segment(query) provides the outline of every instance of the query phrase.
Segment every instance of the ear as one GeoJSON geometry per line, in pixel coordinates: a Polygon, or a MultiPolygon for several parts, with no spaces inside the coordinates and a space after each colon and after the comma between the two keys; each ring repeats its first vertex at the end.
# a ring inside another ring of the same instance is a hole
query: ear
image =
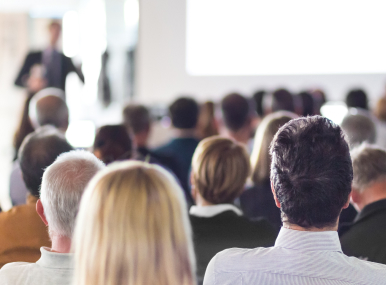
{"type": "Polygon", "coordinates": [[[353,204],[356,205],[354,204],[359,204],[361,201],[361,196],[358,190],[352,187],[352,192],[351,190],[350,198],[353,204]]]}
{"type": "Polygon", "coordinates": [[[39,199],[36,204],[36,210],[38,214],[46,226],[48,226],[48,223],[44,213],[44,210],[41,200],[39,199]]]}
{"type": "Polygon", "coordinates": [[[196,197],[197,193],[193,180],[193,174],[191,171],[190,177],[191,193],[191,195],[194,201],[196,201],[196,197]]]}
{"type": "Polygon", "coordinates": [[[273,194],[276,206],[279,208],[281,208],[280,202],[279,201],[276,195],[276,194],[273,183],[271,180],[271,190],[273,194]]]}
{"type": "Polygon", "coordinates": [[[349,207],[350,202],[352,195],[353,191],[352,190],[346,202],[343,207],[343,209],[345,209],[349,207]]]}

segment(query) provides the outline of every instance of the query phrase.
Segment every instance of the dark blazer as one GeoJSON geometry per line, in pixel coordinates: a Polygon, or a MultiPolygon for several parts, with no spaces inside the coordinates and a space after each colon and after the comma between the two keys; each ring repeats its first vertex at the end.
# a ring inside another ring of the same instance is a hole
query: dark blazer
{"type": "Polygon", "coordinates": [[[386,199],[385,199],[366,205],[360,213],[359,213],[351,226],[344,226],[340,229],[341,239],[340,237],[343,252],[347,255],[363,258],[369,261],[386,264],[386,199]]]}
{"type": "MultiPolygon", "coordinates": [[[[29,52],[25,59],[22,67],[15,81],[15,85],[22,87],[25,87],[23,83],[24,77],[29,74],[30,70],[34,64],[42,64],[42,59],[43,51],[38,51],[36,52],[29,52]]],[[[71,72],[76,72],[82,82],[84,82],[84,76],[80,70],[76,69],[71,59],[67,57],[62,53],[60,53],[61,57],[61,83],[58,87],[65,91],[65,83],[67,75],[71,72]]],[[[52,87],[51,85],[46,87],[52,87]]]]}
{"type": "Polygon", "coordinates": [[[235,247],[244,248],[267,247],[274,245],[277,233],[271,225],[265,220],[260,219],[253,222],[242,216],[238,216],[233,210],[228,210],[212,217],[199,217],[190,215],[190,219],[192,227],[195,252],[196,257],[198,281],[201,282],[205,273],[206,268],[210,260],[219,252],[225,249],[235,247]]]}

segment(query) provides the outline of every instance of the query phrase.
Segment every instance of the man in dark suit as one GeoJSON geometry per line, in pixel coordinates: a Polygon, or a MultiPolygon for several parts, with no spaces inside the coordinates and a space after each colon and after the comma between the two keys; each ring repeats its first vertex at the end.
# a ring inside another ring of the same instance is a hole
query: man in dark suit
{"type": "Polygon", "coordinates": [[[67,57],[56,49],[56,47],[61,31],[61,25],[57,22],[53,22],[49,24],[50,44],[44,51],[29,52],[25,59],[22,67],[15,81],[15,85],[25,87],[26,85],[26,81],[31,69],[35,65],[42,65],[45,71],[44,76],[47,83],[47,87],[56,87],[65,90],[65,84],[67,75],[71,72],[76,72],[82,82],[84,82],[84,77],[81,71],[75,67],[71,59],[67,57]]]}
{"type": "Polygon", "coordinates": [[[386,264],[386,167],[386,150],[374,146],[362,145],[351,152],[354,176],[352,187],[351,201],[359,212],[352,225],[343,226],[340,231],[342,248],[344,253],[350,256],[358,257],[369,261],[386,264]]]}

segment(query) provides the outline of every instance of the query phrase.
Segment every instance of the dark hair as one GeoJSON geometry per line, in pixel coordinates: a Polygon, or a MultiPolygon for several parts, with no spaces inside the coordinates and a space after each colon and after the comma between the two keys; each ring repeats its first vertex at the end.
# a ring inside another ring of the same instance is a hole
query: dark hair
{"type": "Polygon", "coordinates": [[[53,163],[60,154],[73,150],[72,146],[68,143],[63,134],[51,126],[44,126],[27,136],[24,140],[19,152],[19,160],[22,173],[23,179],[27,188],[33,196],[39,198],[39,191],[44,170],[53,163]]]}
{"type": "Polygon", "coordinates": [[[346,97],[346,103],[347,107],[361,108],[364,109],[368,110],[368,99],[366,93],[361,89],[354,89],[350,91],[349,92],[346,97]]]}
{"type": "Polygon", "coordinates": [[[302,107],[302,116],[310,116],[314,115],[314,99],[312,95],[308,92],[304,91],[300,93],[299,92],[298,96],[300,99],[300,100],[302,107]]]}
{"type": "Polygon", "coordinates": [[[286,111],[295,112],[293,96],[292,95],[288,90],[284,89],[279,89],[275,91],[274,91],[272,95],[272,112],[281,111],[281,110],[286,111]]]}
{"type": "Polygon", "coordinates": [[[127,128],[131,129],[134,134],[140,133],[140,132],[149,130],[151,121],[151,119],[149,111],[145,106],[139,105],[129,105],[125,107],[123,111],[124,123],[127,128]]]}
{"type": "Polygon", "coordinates": [[[180,129],[188,129],[195,128],[197,124],[199,111],[199,107],[197,103],[193,98],[183,97],[176,100],[170,105],[169,110],[170,115],[173,126],[180,129]]]}
{"type": "Polygon", "coordinates": [[[264,112],[263,101],[264,97],[267,93],[267,92],[263,90],[259,90],[261,91],[258,91],[253,94],[253,98],[255,102],[256,107],[256,111],[259,116],[262,117],[264,116],[264,112]]]}
{"type": "Polygon", "coordinates": [[[106,125],[99,128],[96,134],[93,147],[93,151],[96,156],[106,164],[108,164],[114,161],[123,160],[132,158],[133,154],[133,145],[132,140],[125,126],[123,125],[106,125]]]}
{"type": "Polygon", "coordinates": [[[245,125],[250,117],[250,109],[249,104],[247,99],[241,95],[237,93],[231,93],[223,98],[221,105],[222,112],[223,116],[223,120],[226,127],[227,128],[232,131],[237,131],[245,125]]]}
{"type": "Polygon", "coordinates": [[[270,147],[270,153],[272,157],[271,170],[271,180],[281,207],[283,222],[299,225],[304,228],[322,228],[335,225],[342,209],[349,197],[353,175],[351,160],[348,146],[341,128],[326,118],[319,116],[312,116],[292,120],[279,129],[270,147]]]}

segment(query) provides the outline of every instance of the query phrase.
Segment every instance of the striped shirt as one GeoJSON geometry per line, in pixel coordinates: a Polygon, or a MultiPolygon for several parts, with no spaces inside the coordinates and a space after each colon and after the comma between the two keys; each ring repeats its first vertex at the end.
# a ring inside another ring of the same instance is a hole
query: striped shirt
{"type": "Polygon", "coordinates": [[[364,284],[368,285],[377,284],[386,284],[386,265],[374,263],[346,256],[342,252],[337,232],[333,231],[316,232],[291,230],[282,227],[273,248],[239,249],[235,248],[225,250],[219,253],[212,259],[207,268],[204,280],[204,285],[228,285],[268,284],[272,285],[281,284],[325,284],[331,285],[364,284]]]}

